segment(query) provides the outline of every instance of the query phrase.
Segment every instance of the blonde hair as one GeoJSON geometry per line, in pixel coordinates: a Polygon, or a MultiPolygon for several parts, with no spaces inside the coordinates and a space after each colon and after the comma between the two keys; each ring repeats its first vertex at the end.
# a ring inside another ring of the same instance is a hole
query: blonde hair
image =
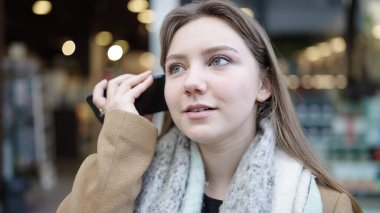
{"type": "MultiPolygon", "coordinates": [[[[177,30],[189,22],[202,17],[209,16],[216,17],[223,20],[235,29],[237,33],[241,36],[259,64],[262,72],[270,79],[272,95],[270,99],[263,103],[258,103],[258,110],[257,123],[261,119],[266,118],[270,118],[272,122],[276,135],[277,146],[299,161],[313,173],[317,178],[318,183],[340,192],[346,193],[350,198],[354,212],[362,212],[361,207],[351,194],[341,187],[329,174],[312,151],[303,132],[295,113],[289,92],[286,85],[274,51],[269,38],[266,33],[257,21],[247,15],[232,3],[224,0],[207,0],[188,4],[178,8],[169,13],[162,24],[160,39],[161,45],[161,65],[165,70],[165,63],[167,54],[172,40],[177,30]]],[[[170,127],[167,124],[166,129],[170,127]]]]}

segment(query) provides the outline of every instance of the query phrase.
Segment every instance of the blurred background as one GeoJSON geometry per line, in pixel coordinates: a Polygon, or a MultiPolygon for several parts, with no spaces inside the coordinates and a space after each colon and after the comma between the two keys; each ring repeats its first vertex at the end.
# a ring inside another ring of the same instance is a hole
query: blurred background
{"type": "MultiPolygon", "coordinates": [[[[53,212],[70,190],[76,172],[82,160],[91,153],[95,152],[97,137],[101,126],[84,101],[97,81],[124,73],[138,73],[148,69],[160,74],[158,33],[163,17],[173,8],[191,0],[55,0],[0,0],[0,120],[0,156],[1,178],[0,212],[53,212]]],[[[334,177],[350,190],[363,206],[365,212],[380,212],[380,80],[380,0],[236,0],[243,10],[258,20],[270,35],[293,97],[297,113],[312,146],[334,177]]]]}

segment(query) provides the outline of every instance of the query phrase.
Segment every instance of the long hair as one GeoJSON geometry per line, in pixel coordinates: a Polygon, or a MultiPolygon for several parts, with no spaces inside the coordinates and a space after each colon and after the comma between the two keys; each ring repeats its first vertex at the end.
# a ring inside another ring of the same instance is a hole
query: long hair
{"type": "Polygon", "coordinates": [[[232,3],[224,0],[207,0],[188,4],[184,6],[177,8],[168,14],[163,23],[160,36],[161,48],[161,66],[165,69],[166,58],[172,40],[177,30],[189,22],[202,17],[216,17],[228,23],[243,39],[257,61],[260,67],[261,72],[267,76],[271,83],[272,96],[265,103],[258,103],[258,109],[257,122],[265,118],[271,119],[276,136],[276,142],[278,146],[291,156],[296,159],[309,169],[317,178],[318,183],[340,192],[346,193],[350,198],[354,212],[362,212],[361,208],[353,196],[339,185],[329,174],[312,151],[303,132],[295,113],[291,98],[281,71],[274,51],[269,38],[266,33],[257,21],[247,15],[232,3]]]}

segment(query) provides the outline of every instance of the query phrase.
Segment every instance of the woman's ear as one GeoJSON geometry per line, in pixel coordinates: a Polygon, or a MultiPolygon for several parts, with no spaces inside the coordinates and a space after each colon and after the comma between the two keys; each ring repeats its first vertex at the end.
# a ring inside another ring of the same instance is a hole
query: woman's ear
{"type": "Polygon", "coordinates": [[[264,75],[261,80],[261,85],[258,92],[256,99],[256,101],[260,102],[264,102],[265,101],[269,98],[270,98],[272,94],[272,89],[271,91],[272,86],[270,80],[267,75],[264,75]]]}

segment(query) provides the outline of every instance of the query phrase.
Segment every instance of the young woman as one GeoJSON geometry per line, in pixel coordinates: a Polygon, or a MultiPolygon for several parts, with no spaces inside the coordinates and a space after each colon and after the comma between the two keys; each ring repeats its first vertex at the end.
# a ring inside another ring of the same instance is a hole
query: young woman
{"type": "Polygon", "coordinates": [[[161,43],[162,49],[161,64],[166,74],[165,97],[173,123],[157,142],[157,131],[152,123],[139,115],[134,106],[134,100],[151,85],[152,79],[150,70],[139,75],[122,75],[112,80],[99,82],[94,89],[94,103],[106,113],[104,125],[99,136],[98,151],[84,161],[76,177],[72,191],[60,205],[58,212],[232,212],[361,212],[361,208],[352,196],[330,177],[311,151],[295,115],[290,98],[270,42],[266,34],[256,21],[246,15],[230,2],[218,0],[209,0],[186,5],[171,12],[164,21],[161,32],[161,43]],[[101,96],[107,87],[107,99],[101,96]]]}

